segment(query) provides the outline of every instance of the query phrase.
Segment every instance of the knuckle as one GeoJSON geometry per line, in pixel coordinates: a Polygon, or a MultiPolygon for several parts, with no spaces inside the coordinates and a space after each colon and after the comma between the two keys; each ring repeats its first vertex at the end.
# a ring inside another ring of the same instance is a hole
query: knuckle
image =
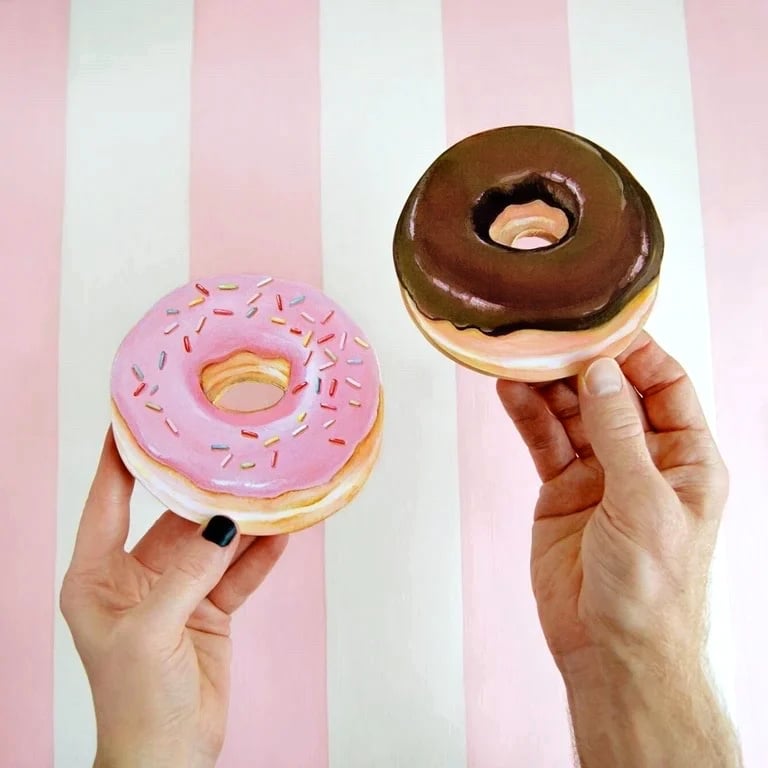
{"type": "Polygon", "coordinates": [[[625,441],[633,440],[643,435],[643,430],[642,425],[634,409],[630,407],[617,407],[605,413],[604,429],[611,435],[613,439],[625,441]]]}

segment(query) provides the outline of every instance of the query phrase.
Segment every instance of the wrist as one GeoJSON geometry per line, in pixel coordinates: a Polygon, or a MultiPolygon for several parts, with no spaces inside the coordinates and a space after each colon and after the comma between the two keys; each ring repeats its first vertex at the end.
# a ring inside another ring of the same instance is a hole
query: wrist
{"type": "Polygon", "coordinates": [[[138,737],[104,738],[100,736],[98,740],[97,749],[93,768],[179,768],[191,765],[188,745],[181,743],[155,743],[150,739],[145,739],[138,737]]]}

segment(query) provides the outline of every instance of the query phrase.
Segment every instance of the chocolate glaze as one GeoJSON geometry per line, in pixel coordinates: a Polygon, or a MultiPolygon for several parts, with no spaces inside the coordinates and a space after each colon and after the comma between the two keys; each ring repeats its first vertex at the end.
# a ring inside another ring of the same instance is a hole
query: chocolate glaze
{"type": "Polygon", "coordinates": [[[589,140],[559,129],[531,126],[497,128],[465,139],[438,156],[413,189],[399,218],[394,237],[394,260],[399,281],[423,315],[433,320],[448,320],[460,329],[475,328],[489,335],[502,335],[524,328],[548,330],[581,330],[604,324],[659,275],[663,250],[663,235],[657,214],[647,193],[615,157],[589,140]],[[488,233],[490,225],[507,205],[539,199],[564,211],[571,225],[560,243],[525,251],[493,242],[488,233]]]}

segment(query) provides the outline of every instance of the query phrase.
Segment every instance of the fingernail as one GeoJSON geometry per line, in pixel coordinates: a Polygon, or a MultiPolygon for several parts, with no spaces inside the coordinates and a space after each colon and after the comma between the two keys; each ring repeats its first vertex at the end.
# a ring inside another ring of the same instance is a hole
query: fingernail
{"type": "Polygon", "coordinates": [[[599,397],[607,396],[615,394],[622,390],[623,382],[623,375],[619,366],[616,361],[610,358],[602,358],[591,364],[585,375],[585,379],[588,391],[591,395],[599,397]]]}
{"type": "Polygon", "coordinates": [[[226,516],[216,515],[210,519],[202,533],[203,538],[221,547],[226,547],[232,541],[236,534],[237,530],[235,523],[226,516]]]}

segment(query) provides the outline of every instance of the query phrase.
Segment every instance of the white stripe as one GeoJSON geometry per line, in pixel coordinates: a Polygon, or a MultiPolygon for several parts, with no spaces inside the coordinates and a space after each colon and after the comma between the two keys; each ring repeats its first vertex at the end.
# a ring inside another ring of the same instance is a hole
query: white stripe
{"type": "MultiPolygon", "coordinates": [[[[122,337],[158,297],[188,278],[188,248],[189,84],[193,23],[193,0],[131,0],[71,0],[71,15],[66,190],[62,268],[59,383],[60,440],[57,587],[67,566],[82,505],[91,480],[109,418],[109,372],[112,358],[122,337]]],[[[55,764],[60,767],[90,764],[94,755],[95,731],[88,687],[65,624],[57,618],[55,637],[55,764]]],[[[158,515],[159,505],[139,489],[132,508],[132,540],[158,515]]]]}
{"type": "Polygon", "coordinates": [[[386,399],[383,455],[368,486],[352,506],[328,522],[326,540],[330,768],[414,766],[421,768],[462,768],[466,765],[462,633],[462,594],[459,499],[457,478],[456,389],[454,367],[428,346],[410,322],[400,299],[390,251],[394,224],[412,185],[445,145],[441,7],[439,0],[377,2],[373,0],[325,0],[321,1],[322,211],[325,290],[351,312],[368,334],[382,364],[386,399]]]}
{"type": "MultiPolygon", "coordinates": [[[[651,195],[661,219],[666,242],[659,297],[648,328],[661,344],[683,363],[695,384],[711,425],[715,425],[715,412],[708,303],[693,110],[683,0],[570,0],[569,11],[575,130],[597,142],[620,158],[651,195]]],[[[730,704],[734,703],[732,652],[724,543],[721,539],[715,561],[711,598],[712,628],[709,653],[718,683],[730,704]]]]}

